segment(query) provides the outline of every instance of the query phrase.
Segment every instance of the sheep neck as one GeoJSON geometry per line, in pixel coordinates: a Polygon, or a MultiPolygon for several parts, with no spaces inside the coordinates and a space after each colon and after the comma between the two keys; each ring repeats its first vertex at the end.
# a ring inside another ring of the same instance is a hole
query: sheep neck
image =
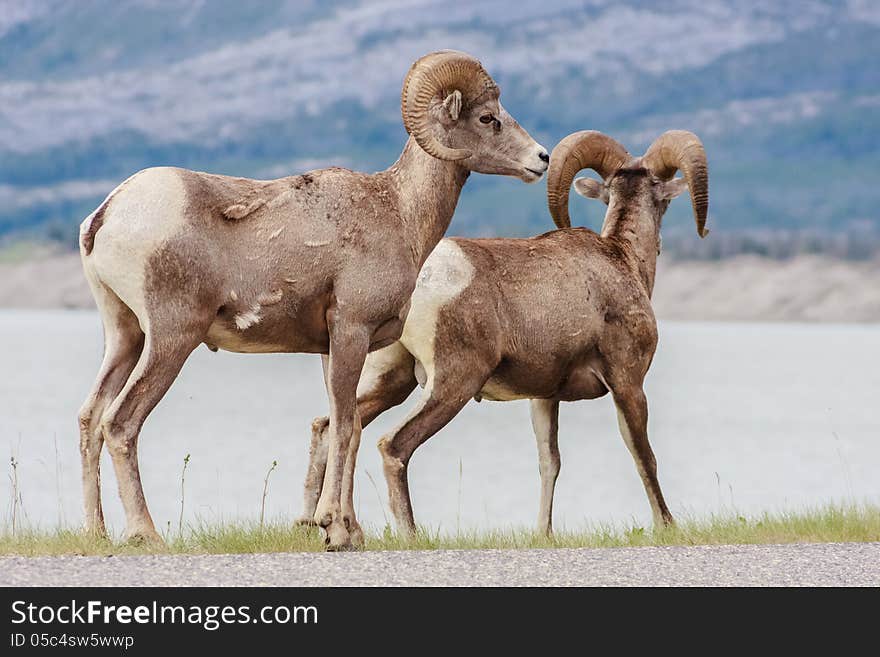
{"type": "Polygon", "coordinates": [[[659,242],[659,220],[650,209],[632,206],[612,199],[607,211],[601,234],[605,238],[610,238],[624,246],[629,257],[631,266],[635,268],[650,298],[652,294],[654,285],[659,242]]]}
{"type": "Polygon", "coordinates": [[[388,169],[387,173],[398,193],[400,216],[404,237],[410,248],[415,265],[420,268],[449,227],[462,188],[469,174],[468,170],[454,162],[442,161],[427,154],[411,137],[397,162],[388,169]]]}

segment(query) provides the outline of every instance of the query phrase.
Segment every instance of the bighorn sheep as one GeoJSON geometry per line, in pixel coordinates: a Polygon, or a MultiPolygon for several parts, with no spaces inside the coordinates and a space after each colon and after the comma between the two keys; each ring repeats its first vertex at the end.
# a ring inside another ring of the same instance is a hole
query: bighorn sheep
{"type": "Polygon", "coordinates": [[[367,353],[399,339],[420,268],[447,229],[469,171],[513,176],[532,183],[544,174],[550,156],[499,104],[499,88],[475,57],[456,51],[439,51],[420,58],[410,67],[402,89],[402,116],[410,138],[396,164],[372,176],[335,167],[270,181],[228,177],[174,168],[150,168],[136,174],[116,188],[81,227],[81,253],[84,269],[99,308],[105,332],[105,355],[95,384],[80,413],[81,447],[86,527],[94,532],[105,532],[100,499],[99,456],[105,440],[111,455],[126,516],[126,537],[161,542],[147,508],[138,470],[137,439],[144,420],[172,384],[190,353],[200,344],[235,352],[307,352],[324,354],[324,374],[331,412],[327,476],[313,519],[325,529],[328,549],[346,549],[363,539],[352,506],[353,480],[343,474],[346,457],[353,469],[361,430],[356,408],[356,388],[367,353]]]}
{"type": "MultiPolygon", "coordinates": [[[[406,471],[414,450],[448,423],[471,398],[503,401],[528,398],[538,446],[541,487],[539,529],[551,533],[553,493],[560,466],[557,438],[559,402],[598,398],[610,391],[618,410],[619,427],[645,486],[656,525],[667,525],[673,521],[662,494],[647,433],[647,404],[642,385],[657,345],[657,328],[651,304],[661,220],[670,200],[689,187],[698,234],[704,237],[708,205],[708,173],[704,149],[695,134],[674,130],[660,136],[642,157],[632,158],[618,142],[598,132],[586,131],[567,136],[552,152],[547,182],[549,210],[559,230],[528,239],[443,239],[423,266],[400,341],[369,356],[358,400],[358,410],[364,426],[385,410],[402,402],[419,382],[424,388],[420,402],[399,427],[379,441],[392,510],[400,530],[415,532],[406,471]],[[582,177],[574,182],[577,192],[608,203],[601,235],[585,228],[571,228],[568,211],[569,188],[576,173],[587,167],[599,172],[605,183],[582,177]],[[672,179],[677,170],[682,170],[685,179],[672,179]]],[[[306,483],[306,504],[320,487],[327,417],[313,422],[312,456],[306,483]]]]}

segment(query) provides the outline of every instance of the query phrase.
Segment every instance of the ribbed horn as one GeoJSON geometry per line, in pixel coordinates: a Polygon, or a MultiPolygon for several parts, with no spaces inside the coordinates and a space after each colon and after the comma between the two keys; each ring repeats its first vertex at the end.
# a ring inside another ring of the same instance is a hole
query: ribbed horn
{"type": "Polygon", "coordinates": [[[597,131],[586,130],[569,135],[559,142],[551,154],[547,182],[547,194],[549,211],[557,227],[566,228],[571,227],[568,205],[570,189],[574,177],[580,171],[587,168],[593,169],[604,179],[611,175],[632,158],[621,144],[612,138],[597,131]]]}
{"type": "Polygon", "coordinates": [[[434,157],[444,160],[460,160],[470,156],[471,152],[464,149],[452,149],[439,142],[432,132],[428,112],[432,99],[442,92],[444,97],[455,90],[461,91],[464,106],[488,92],[498,92],[498,87],[476,58],[466,53],[450,50],[442,50],[423,56],[412,65],[404,81],[401,98],[401,108],[405,127],[422,149],[434,157]]]}
{"type": "Polygon", "coordinates": [[[670,180],[678,170],[682,171],[689,189],[697,231],[701,238],[707,237],[709,230],[705,228],[708,210],[708,178],[707,157],[703,146],[699,138],[691,132],[682,130],[672,130],[664,133],[653,142],[643,157],[644,164],[661,179],[670,180]]]}

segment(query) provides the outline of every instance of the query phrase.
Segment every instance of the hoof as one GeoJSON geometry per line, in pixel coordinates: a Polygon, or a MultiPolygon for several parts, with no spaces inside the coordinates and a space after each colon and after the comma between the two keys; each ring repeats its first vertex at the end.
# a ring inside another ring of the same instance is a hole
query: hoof
{"type": "Polygon", "coordinates": [[[144,547],[154,549],[166,549],[167,547],[163,538],[156,531],[140,531],[129,534],[125,539],[125,544],[135,547],[144,547]]]}
{"type": "Polygon", "coordinates": [[[358,548],[350,542],[345,544],[339,545],[333,545],[328,542],[325,546],[325,552],[354,552],[358,551],[358,548]]]}
{"type": "Polygon", "coordinates": [[[326,533],[325,544],[326,551],[351,551],[355,549],[349,533],[342,524],[337,522],[330,524],[324,528],[326,533]]]}

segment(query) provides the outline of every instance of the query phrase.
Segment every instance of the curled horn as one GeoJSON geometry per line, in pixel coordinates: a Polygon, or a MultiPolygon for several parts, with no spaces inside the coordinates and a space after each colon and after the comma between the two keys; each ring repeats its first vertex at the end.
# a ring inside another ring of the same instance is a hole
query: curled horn
{"type": "Polygon", "coordinates": [[[547,192],[549,212],[558,228],[567,228],[571,226],[568,205],[570,188],[575,175],[584,168],[592,168],[605,180],[632,158],[620,143],[600,132],[587,130],[574,133],[564,138],[554,149],[551,155],[547,181],[547,192]]]}
{"type": "Polygon", "coordinates": [[[672,130],[664,133],[653,142],[643,157],[644,164],[663,180],[670,180],[678,170],[682,171],[689,189],[697,231],[702,239],[710,232],[705,227],[708,209],[708,180],[707,157],[703,146],[698,137],[689,131],[672,130]]]}
{"type": "Polygon", "coordinates": [[[465,105],[488,92],[498,93],[498,87],[476,58],[466,53],[449,50],[443,50],[425,55],[414,63],[406,76],[402,90],[401,107],[405,127],[422,149],[434,157],[444,160],[460,160],[470,156],[472,152],[462,149],[453,149],[444,145],[433,135],[428,114],[431,102],[438,93],[448,94],[455,90],[461,91],[465,105]]]}

